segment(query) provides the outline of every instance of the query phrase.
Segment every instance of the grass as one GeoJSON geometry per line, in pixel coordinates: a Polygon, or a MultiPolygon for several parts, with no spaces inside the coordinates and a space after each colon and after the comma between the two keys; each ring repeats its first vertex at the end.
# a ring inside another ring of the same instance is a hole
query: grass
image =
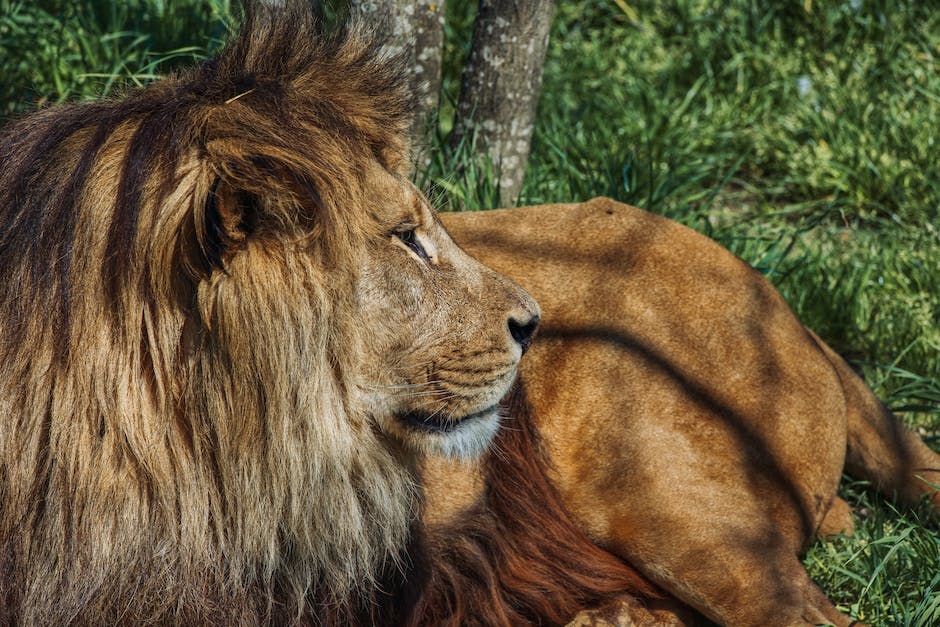
{"type": "Polygon", "coordinates": [[[116,88],[129,84],[141,84],[176,65],[191,63],[217,47],[226,35],[230,11],[229,0],[130,0],[126,2],[70,2],[66,0],[0,0],[0,56],[4,80],[0,81],[0,119],[38,105],[63,102],[68,99],[101,97],[111,94],[116,88]]]}
{"type": "MultiPolygon", "coordinates": [[[[940,178],[935,155],[940,151],[940,15],[927,2],[874,0],[821,1],[588,0],[557,5],[523,203],[567,201],[607,195],[671,217],[708,234],[763,271],[779,287],[801,318],[860,368],[879,395],[937,448],[940,419],[940,178]]],[[[0,117],[36,104],[108,94],[122,84],[139,82],[216,48],[231,17],[226,0],[138,0],[128,3],[0,0],[0,117]]],[[[924,511],[899,511],[861,484],[845,482],[842,493],[862,515],[855,536],[814,544],[804,560],[812,575],[841,607],[873,625],[940,625],[940,537],[924,511]]],[[[475,2],[449,2],[443,101],[430,167],[417,176],[444,208],[477,209],[495,206],[498,191],[491,166],[473,157],[472,141],[453,148],[447,143],[475,2]]]]}

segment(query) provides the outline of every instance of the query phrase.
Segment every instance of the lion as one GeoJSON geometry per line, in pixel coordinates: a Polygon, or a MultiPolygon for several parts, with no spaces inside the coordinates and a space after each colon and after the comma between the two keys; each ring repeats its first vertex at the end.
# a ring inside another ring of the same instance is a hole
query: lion
{"type": "Polygon", "coordinates": [[[420,584],[414,529],[419,504],[418,453],[474,458],[487,447],[500,423],[496,405],[510,387],[540,318],[538,304],[515,283],[474,261],[452,242],[424,196],[407,180],[410,101],[402,59],[390,57],[380,38],[354,25],[335,35],[320,34],[305,0],[247,6],[242,29],[215,59],[112,100],[51,107],[13,122],[0,138],[0,555],[0,624],[179,624],[396,623],[408,611],[407,586],[420,584]]]}
{"type": "MultiPolygon", "coordinates": [[[[696,618],[675,599],[721,625],[852,625],[809,578],[798,557],[815,536],[852,531],[851,509],[835,492],[844,471],[909,504],[925,497],[940,512],[940,458],[891,414],[840,356],[800,323],[771,283],[714,241],[672,221],[603,197],[588,202],[444,215],[442,219],[455,240],[478,260],[512,277],[540,302],[544,321],[520,369],[519,384],[509,398],[506,423],[487,458],[470,465],[429,457],[424,466],[428,542],[439,564],[423,603],[440,623],[465,624],[482,615],[491,624],[564,623],[581,610],[627,603],[616,615],[621,624],[690,624],[696,618]],[[653,584],[653,603],[618,597],[613,588],[571,598],[553,587],[557,569],[589,573],[558,537],[557,516],[565,516],[604,553],[588,562],[611,573],[610,554],[634,566],[653,584]],[[561,599],[565,612],[552,616],[539,605],[539,590],[561,599]],[[529,518],[527,524],[505,524],[507,498],[529,518]],[[533,432],[524,455],[519,444],[521,431],[533,432]]],[[[577,624],[605,624],[605,613],[580,615],[577,624]]]]}

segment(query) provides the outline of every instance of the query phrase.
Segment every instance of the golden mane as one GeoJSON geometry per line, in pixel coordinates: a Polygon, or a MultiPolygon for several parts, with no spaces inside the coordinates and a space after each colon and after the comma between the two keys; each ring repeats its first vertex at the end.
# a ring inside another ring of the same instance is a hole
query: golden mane
{"type": "Polygon", "coordinates": [[[353,26],[336,36],[322,35],[303,0],[273,9],[248,4],[241,31],[219,56],[194,70],[167,78],[115,101],[74,104],[40,111],[11,124],[0,139],[0,557],[0,623],[46,624],[166,621],[235,624],[298,619],[346,623],[355,612],[374,613],[376,600],[399,572],[415,501],[412,475],[349,408],[344,374],[352,367],[348,349],[355,330],[339,315],[350,288],[342,263],[368,233],[362,172],[369,161],[399,173],[405,166],[410,107],[401,60],[386,57],[381,39],[353,26]],[[306,266],[288,265],[283,256],[301,244],[313,251],[306,266]]]}

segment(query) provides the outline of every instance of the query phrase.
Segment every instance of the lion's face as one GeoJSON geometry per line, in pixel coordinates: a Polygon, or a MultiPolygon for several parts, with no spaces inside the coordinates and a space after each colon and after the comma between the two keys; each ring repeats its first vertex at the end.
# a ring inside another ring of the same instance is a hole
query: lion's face
{"type": "Polygon", "coordinates": [[[359,397],[381,430],[417,450],[461,456],[476,456],[488,445],[500,422],[495,408],[514,380],[517,365],[538,323],[539,308],[533,299],[515,283],[472,259],[454,243],[424,197],[405,180],[382,170],[373,174],[372,186],[383,201],[372,209],[380,223],[379,233],[361,270],[356,291],[364,333],[360,347],[365,362],[357,384],[359,397]]]}

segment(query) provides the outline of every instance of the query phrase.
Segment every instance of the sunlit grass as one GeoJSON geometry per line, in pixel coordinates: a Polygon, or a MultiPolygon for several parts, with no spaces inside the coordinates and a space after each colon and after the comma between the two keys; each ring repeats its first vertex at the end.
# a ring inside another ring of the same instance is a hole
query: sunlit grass
{"type": "Polygon", "coordinates": [[[935,526],[929,521],[926,506],[912,510],[897,507],[888,501],[870,492],[864,484],[847,481],[841,492],[861,513],[852,536],[841,536],[825,542],[817,542],[808,552],[805,561],[815,579],[841,609],[872,625],[915,625],[921,627],[932,627],[940,623],[940,547],[935,526]]]}
{"type": "Polygon", "coordinates": [[[2,62],[2,79],[0,83],[0,120],[30,107],[72,99],[93,98],[110,95],[118,87],[143,83],[176,66],[190,64],[215,48],[225,37],[231,13],[229,0],[135,0],[116,2],[100,0],[77,2],[62,0],[0,0],[0,58],[2,62]]]}

